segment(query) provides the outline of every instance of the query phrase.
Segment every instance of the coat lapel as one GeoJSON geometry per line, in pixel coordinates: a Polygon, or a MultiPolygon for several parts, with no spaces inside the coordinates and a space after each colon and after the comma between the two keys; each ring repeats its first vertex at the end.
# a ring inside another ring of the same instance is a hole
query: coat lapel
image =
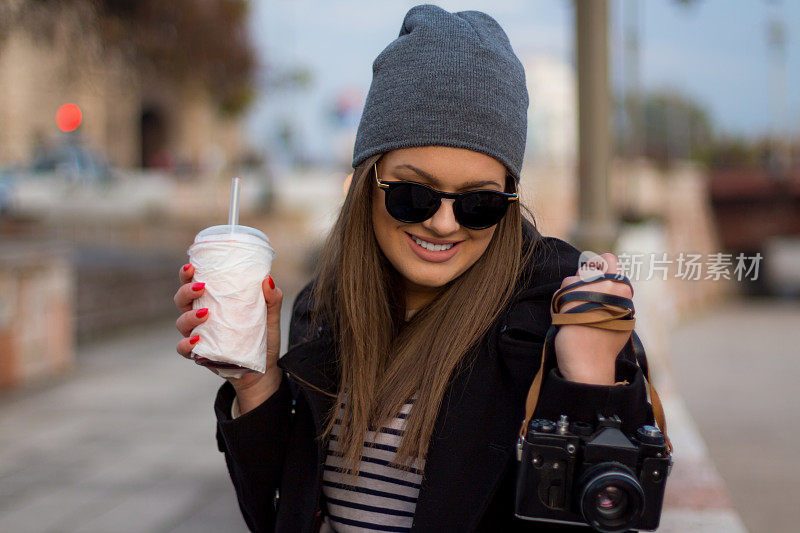
{"type": "MultiPolygon", "coordinates": [[[[484,344],[465,359],[474,361],[472,365],[460,365],[445,394],[436,422],[425,466],[423,482],[418,499],[412,531],[469,531],[475,529],[491,498],[511,457],[516,432],[522,413],[508,408],[514,404],[501,379],[495,353],[484,344]]],[[[305,391],[318,433],[324,425],[324,417],[334,402],[339,376],[334,343],[329,337],[322,337],[296,346],[279,360],[279,366],[293,376],[305,391]]]]}
{"type": "Polygon", "coordinates": [[[334,342],[329,336],[323,336],[310,341],[304,342],[295,346],[279,359],[278,366],[292,376],[305,391],[314,419],[314,423],[319,435],[325,423],[325,417],[335,399],[338,387],[339,375],[336,359],[334,342]]]}
{"type": "Polygon", "coordinates": [[[484,346],[471,369],[460,371],[454,378],[444,397],[437,419],[425,466],[424,479],[417,503],[412,531],[474,531],[501,480],[512,454],[515,431],[521,415],[510,408],[504,391],[498,391],[496,359],[489,356],[484,346]]]}

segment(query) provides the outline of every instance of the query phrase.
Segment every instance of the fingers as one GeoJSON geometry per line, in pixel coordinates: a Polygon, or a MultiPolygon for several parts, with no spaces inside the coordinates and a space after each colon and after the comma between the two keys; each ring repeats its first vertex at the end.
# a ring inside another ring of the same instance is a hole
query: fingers
{"type": "MultiPolygon", "coordinates": [[[[193,346],[196,345],[199,340],[199,334],[192,337],[182,339],[177,346],[177,352],[183,357],[194,361],[199,365],[201,360],[208,361],[207,359],[195,356],[192,352],[193,346]]],[[[207,368],[215,374],[219,375],[219,372],[214,368],[208,365],[207,368]]]]}
{"type": "Polygon", "coordinates": [[[174,301],[176,305],[181,312],[185,312],[192,309],[192,302],[204,293],[205,283],[195,282],[197,283],[185,283],[179,288],[174,297],[174,301]]]}
{"type": "MultiPolygon", "coordinates": [[[[572,290],[589,291],[597,291],[629,298],[633,296],[631,287],[626,283],[620,283],[610,280],[604,280],[584,285],[572,290]]],[[[594,268],[608,274],[622,274],[617,257],[612,253],[608,252],[600,255],[593,260],[592,264],[594,268]]],[[[577,282],[583,279],[578,275],[565,277],[562,281],[561,288],[577,282]]],[[[580,267],[576,272],[580,275],[580,267]]]]}
{"type": "Polygon", "coordinates": [[[192,312],[192,302],[204,293],[204,283],[190,283],[194,274],[194,266],[188,263],[179,268],[179,278],[181,285],[174,297],[174,302],[182,313],[176,321],[176,326],[184,338],[177,343],[177,352],[186,359],[191,359],[193,346],[199,341],[199,335],[188,337],[194,327],[208,319],[208,309],[200,309],[192,312]]]}
{"type": "Polygon", "coordinates": [[[208,320],[209,312],[207,308],[202,308],[197,310],[190,310],[185,312],[180,315],[176,322],[176,327],[184,337],[188,337],[194,328],[198,325],[208,320]]]}
{"type": "Polygon", "coordinates": [[[183,357],[188,359],[192,359],[192,355],[191,352],[194,346],[199,341],[200,337],[199,335],[196,335],[192,337],[185,337],[178,342],[177,347],[177,352],[183,357]]]}
{"type": "Polygon", "coordinates": [[[184,284],[189,282],[192,280],[194,273],[194,266],[190,263],[188,263],[179,268],[179,277],[180,283],[184,284]]]}
{"type": "MultiPolygon", "coordinates": [[[[582,280],[579,276],[568,276],[563,279],[560,288],[562,288],[582,280]]],[[[583,302],[572,301],[574,302],[568,302],[562,305],[560,311],[565,312],[572,308],[578,306],[583,302]]],[[[583,287],[579,287],[576,289],[571,289],[565,292],[571,292],[575,290],[579,290],[583,287]]]]}
{"type": "Polygon", "coordinates": [[[600,257],[604,259],[605,265],[604,272],[612,274],[618,274],[618,260],[616,256],[612,253],[607,252],[600,255],[600,257]]]}
{"type": "Polygon", "coordinates": [[[283,296],[281,289],[277,288],[270,275],[262,281],[262,289],[267,307],[267,321],[268,325],[279,323],[280,317],[280,312],[283,296]]]}
{"type": "MultiPolygon", "coordinates": [[[[598,290],[611,294],[628,298],[632,298],[633,295],[631,287],[626,283],[620,283],[608,280],[595,284],[598,290]]],[[[610,274],[622,275],[624,273],[620,270],[618,259],[615,254],[607,252],[600,255],[606,263],[604,272],[610,274]]]]}
{"type": "MultiPolygon", "coordinates": [[[[181,314],[176,321],[176,327],[184,338],[177,345],[177,352],[184,357],[192,359],[192,348],[199,340],[199,335],[188,337],[196,327],[209,319],[209,310],[205,308],[193,310],[192,305],[193,301],[202,295],[205,289],[205,284],[200,282],[191,282],[194,272],[194,268],[190,265],[185,269],[181,267],[179,277],[182,281],[186,281],[178,290],[174,297],[175,304],[181,310],[181,314]]],[[[280,323],[283,292],[275,286],[273,279],[269,276],[262,281],[262,290],[267,309],[267,333],[268,341],[267,352],[268,360],[276,360],[280,350],[280,323]]]]}

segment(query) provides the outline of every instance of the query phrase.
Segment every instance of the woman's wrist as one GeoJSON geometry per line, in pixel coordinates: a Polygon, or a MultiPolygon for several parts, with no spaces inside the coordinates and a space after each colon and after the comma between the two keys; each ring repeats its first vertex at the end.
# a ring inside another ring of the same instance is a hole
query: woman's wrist
{"type": "Polygon", "coordinates": [[[257,380],[244,386],[234,384],[238,402],[240,414],[244,414],[256,408],[273,395],[279,389],[283,375],[283,371],[275,365],[269,369],[257,380]]]}
{"type": "Polygon", "coordinates": [[[562,368],[559,364],[559,372],[565,380],[579,383],[608,386],[615,385],[615,366],[611,366],[604,363],[575,365],[570,368],[562,368]]]}

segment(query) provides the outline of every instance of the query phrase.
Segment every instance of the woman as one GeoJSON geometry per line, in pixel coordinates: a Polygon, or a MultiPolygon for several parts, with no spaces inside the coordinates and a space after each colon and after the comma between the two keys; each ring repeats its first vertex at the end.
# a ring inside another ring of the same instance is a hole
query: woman
{"type": "MultiPolygon", "coordinates": [[[[451,13],[430,5],[413,7],[406,16],[399,37],[374,60],[372,83],[356,139],[352,181],[338,220],[328,238],[314,280],[299,294],[292,313],[288,352],[278,360],[282,293],[269,277],[262,285],[268,308],[267,372],[227,380],[217,396],[218,444],[225,457],[246,523],[254,531],[391,531],[552,530],[542,525],[513,518],[514,448],[528,390],[540,366],[543,338],[550,325],[549,302],[556,289],[574,281],[580,252],[560,239],[541,237],[522,213],[515,194],[525,144],[528,97],[522,68],[499,24],[480,12],[451,13]]],[[[629,334],[573,325],[560,328],[555,340],[557,367],[547,368],[535,416],[592,421],[598,411],[621,416],[627,430],[652,421],[641,372],[631,360],[629,334]]],[[[179,354],[191,359],[192,328],[208,319],[208,313],[191,311],[191,302],[205,290],[192,282],[193,267],[185,264],[175,302],[181,310],[179,354]]],[[[625,285],[606,281],[582,288],[632,297],[625,285]]],[[[616,257],[605,253],[609,272],[616,270],[616,257]]]]}

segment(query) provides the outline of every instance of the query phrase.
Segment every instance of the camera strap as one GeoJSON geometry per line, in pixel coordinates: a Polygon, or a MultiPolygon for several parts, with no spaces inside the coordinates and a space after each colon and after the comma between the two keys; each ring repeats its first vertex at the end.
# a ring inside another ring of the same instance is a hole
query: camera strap
{"type": "Polygon", "coordinates": [[[635,322],[635,309],[631,299],[597,291],[574,291],[575,288],[603,281],[611,281],[627,284],[633,293],[633,288],[628,278],[621,275],[607,273],[589,280],[582,280],[561,288],[552,297],[550,308],[552,323],[546,335],[541,358],[540,368],[533,381],[526,400],[525,418],[520,429],[520,437],[524,438],[528,424],[534,413],[539,397],[546,366],[546,358],[559,327],[565,325],[580,325],[616,331],[630,331],[632,344],[637,363],[642,370],[648,386],[654,417],[658,426],[664,435],[668,451],[672,453],[672,445],[667,435],[666,421],[660,399],[653,385],[642,343],[634,330],[635,322]],[[569,301],[582,301],[583,303],[565,312],[561,312],[561,307],[569,301]]]}

